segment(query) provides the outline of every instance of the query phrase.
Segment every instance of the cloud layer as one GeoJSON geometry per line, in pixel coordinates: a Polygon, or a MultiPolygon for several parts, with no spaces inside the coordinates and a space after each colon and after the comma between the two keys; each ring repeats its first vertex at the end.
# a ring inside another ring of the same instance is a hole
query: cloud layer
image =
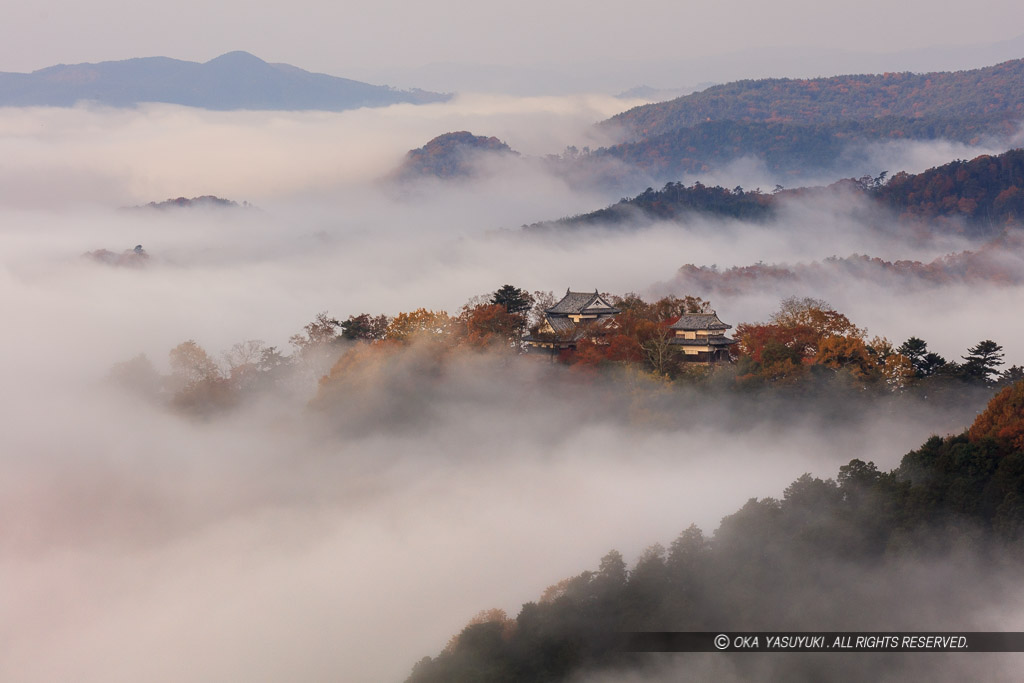
{"type": "MultiPolygon", "coordinates": [[[[215,114],[175,108],[0,111],[0,310],[7,332],[0,403],[8,422],[0,465],[0,607],[0,679],[25,681],[401,680],[420,656],[436,652],[476,611],[493,605],[514,612],[548,585],[585,567],[614,545],[632,559],[649,543],[669,539],[694,521],[708,531],[751,496],[775,495],[804,470],[826,477],[854,456],[888,468],[931,433],[962,430],[971,411],[862,413],[847,426],[759,417],[737,430],[735,406],[707,406],[728,419],[675,419],[694,408],[694,397],[675,393],[658,409],[669,419],[652,426],[631,416],[629,386],[594,394],[549,364],[493,365],[487,357],[455,365],[425,407],[417,381],[383,387],[375,400],[411,411],[383,422],[361,414],[311,415],[304,405],[315,389],[211,421],[191,421],[111,390],[101,381],[113,364],[145,352],[163,372],[169,348],[191,338],[215,355],[237,342],[257,338],[280,348],[318,312],[390,314],[422,307],[455,311],[465,300],[509,283],[532,290],[591,289],[652,294],[684,263],[728,265],[821,258],[853,251],[922,258],[947,253],[950,241],[923,242],[865,228],[842,206],[795,206],[777,225],[748,225],[710,220],[549,237],[519,233],[518,225],[594,208],[618,198],[577,191],[532,163],[518,163],[474,184],[422,186],[404,193],[374,181],[396,165],[405,151],[448,129],[497,135],[524,153],[539,154],[588,141],[588,124],[619,107],[608,100],[468,98],[447,105],[327,114],[215,114]],[[117,206],[201,193],[255,202],[259,210],[117,212],[117,206]],[[144,269],[112,268],[79,257],[97,247],[119,251],[141,243],[152,256],[144,269]]],[[[1019,287],[948,288],[902,293],[860,283],[838,282],[818,292],[858,324],[898,341],[914,333],[949,358],[983,337],[1002,341],[1012,362],[1024,362],[1015,310],[1019,287]]],[[[732,323],[767,319],[783,293],[771,291],[713,301],[723,319],[732,323]]]]}

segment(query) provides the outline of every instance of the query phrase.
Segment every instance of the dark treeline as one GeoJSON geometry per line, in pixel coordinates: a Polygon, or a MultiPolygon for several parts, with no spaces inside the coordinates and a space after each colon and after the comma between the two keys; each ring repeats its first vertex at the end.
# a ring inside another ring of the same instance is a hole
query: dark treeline
{"type": "Polygon", "coordinates": [[[637,196],[620,200],[617,204],[589,213],[561,219],[553,222],[544,222],[525,226],[528,231],[545,231],[602,224],[612,225],[632,222],[638,220],[672,220],[695,212],[753,221],[761,221],[772,217],[775,212],[773,197],[758,190],[746,192],[741,188],[731,190],[716,186],[707,186],[698,182],[688,187],[681,183],[669,182],[660,191],[649,188],[637,196]]]}
{"type": "Polygon", "coordinates": [[[1000,155],[983,155],[969,161],[957,160],[915,175],[901,172],[886,180],[888,173],[840,181],[826,188],[807,188],[787,190],[777,186],[772,194],[735,188],[709,187],[698,182],[689,187],[679,183],[669,182],[660,191],[650,188],[635,197],[623,199],[608,208],[563,219],[526,226],[527,230],[538,231],[680,218],[693,212],[746,220],[765,220],[775,215],[780,201],[802,197],[810,197],[843,190],[862,194],[872,202],[908,221],[925,221],[944,230],[965,231],[971,234],[992,234],[1006,227],[1019,224],[1024,213],[1024,149],[1015,149],[1000,155]]]}
{"type": "MultiPolygon", "coordinates": [[[[435,657],[418,662],[406,683],[481,681],[567,681],[586,671],[640,667],[652,656],[629,655],[606,648],[606,635],[621,631],[882,630],[970,630],[976,626],[973,612],[1001,601],[1008,580],[1018,585],[1024,571],[1024,381],[1003,389],[968,431],[958,436],[932,438],[889,473],[856,458],[840,468],[835,479],[822,480],[805,473],[785,489],[781,498],[752,499],[724,520],[711,538],[692,524],[666,547],[652,544],[630,568],[617,550],[604,556],[596,567],[551,586],[538,601],[525,604],[514,619],[497,610],[481,613],[435,657]]],[[[855,680],[865,672],[859,668],[843,673],[829,656],[759,659],[757,674],[779,680],[855,680]]],[[[684,658],[676,661],[675,675],[693,673],[684,658]]],[[[734,659],[738,678],[754,661],[734,659]]],[[[904,660],[887,660],[896,669],[912,665],[904,660]]]]}

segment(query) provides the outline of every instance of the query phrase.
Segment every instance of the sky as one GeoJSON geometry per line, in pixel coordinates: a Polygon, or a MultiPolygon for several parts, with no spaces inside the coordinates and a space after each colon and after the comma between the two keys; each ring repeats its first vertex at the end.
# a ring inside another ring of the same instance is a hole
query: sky
{"type": "MultiPolygon", "coordinates": [[[[718,3],[685,3],[651,0],[628,3],[526,0],[499,5],[459,0],[413,3],[390,0],[361,4],[306,0],[287,3],[204,2],[189,0],[173,3],[130,0],[6,2],[0,33],[0,71],[28,71],[59,63],[89,62],[158,55],[203,62],[230,50],[248,50],[264,59],[340,76],[412,78],[417,70],[432,64],[497,65],[560,70],[565,78],[591,79],[594,71],[611,72],[633,63],[621,82],[644,75],[643,64],[685,61],[764,48],[799,48],[872,54],[995,43],[1018,37],[1024,10],[1016,0],[983,0],[937,7],[927,0],[838,2],[732,0],[718,3]]],[[[763,60],[746,60],[748,70],[763,60]]]]}

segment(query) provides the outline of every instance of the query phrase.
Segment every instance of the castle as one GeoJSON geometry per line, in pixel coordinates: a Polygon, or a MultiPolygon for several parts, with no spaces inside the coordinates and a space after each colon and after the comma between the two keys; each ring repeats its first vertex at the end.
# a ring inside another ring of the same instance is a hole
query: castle
{"type": "MultiPolygon", "coordinates": [[[[565,296],[553,306],[545,310],[544,320],[534,331],[523,339],[529,349],[542,349],[554,353],[574,351],[579,341],[586,340],[601,343],[604,338],[615,333],[619,328],[616,318],[621,312],[596,290],[592,293],[567,290],[565,296]]],[[[722,322],[714,311],[700,313],[685,313],[669,326],[673,334],[668,340],[669,345],[680,347],[682,361],[712,363],[730,361],[729,349],[736,341],[727,337],[725,331],[733,326],[722,322]]]]}

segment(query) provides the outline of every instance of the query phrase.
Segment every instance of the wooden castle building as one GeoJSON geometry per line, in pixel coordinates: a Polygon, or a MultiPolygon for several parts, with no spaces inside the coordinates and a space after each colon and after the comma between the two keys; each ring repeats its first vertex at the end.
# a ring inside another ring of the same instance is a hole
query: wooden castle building
{"type": "MultiPolygon", "coordinates": [[[[600,344],[605,337],[615,334],[620,328],[615,318],[622,312],[596,290],[592,292],[574,292],[568,288],[563,298],[545,311],[542,323],[523,339],[529,350],[545,350],[553,354],[573,352],[581,340],[588,340],[600,344]]],[[[715,311],[700,313],[685,313],[669,326],[672,335],[667,341],[681,351],[680,361],[701,363],[731,362],[730,347],[737,342],[727,337],[725,332],[733,326],[721,321],[715,311]]]]}
{"type": "Polygon", "coordinates": [[[730,361],[729,347],[737,342],[727,337],[725,331],[733,326],[721,321],[714,310],[706,313],[684,314],[669,328],[676,333],[668,343],[682,347],[684,361],[709,363],[730,361]]]}
{"type": "Polygon", "coordinates": [[[596,290],[592,293],[571,291],[567,289],[565,296],[553,306],[545,310],[544,319],[535,331],[525,337],[524,341],[530,349],[544,349],[555,352],[575,349],[578,342],[584,339],[596,340],[617,329],[614,319],[621,311],[613,306],[596,290]]]}

